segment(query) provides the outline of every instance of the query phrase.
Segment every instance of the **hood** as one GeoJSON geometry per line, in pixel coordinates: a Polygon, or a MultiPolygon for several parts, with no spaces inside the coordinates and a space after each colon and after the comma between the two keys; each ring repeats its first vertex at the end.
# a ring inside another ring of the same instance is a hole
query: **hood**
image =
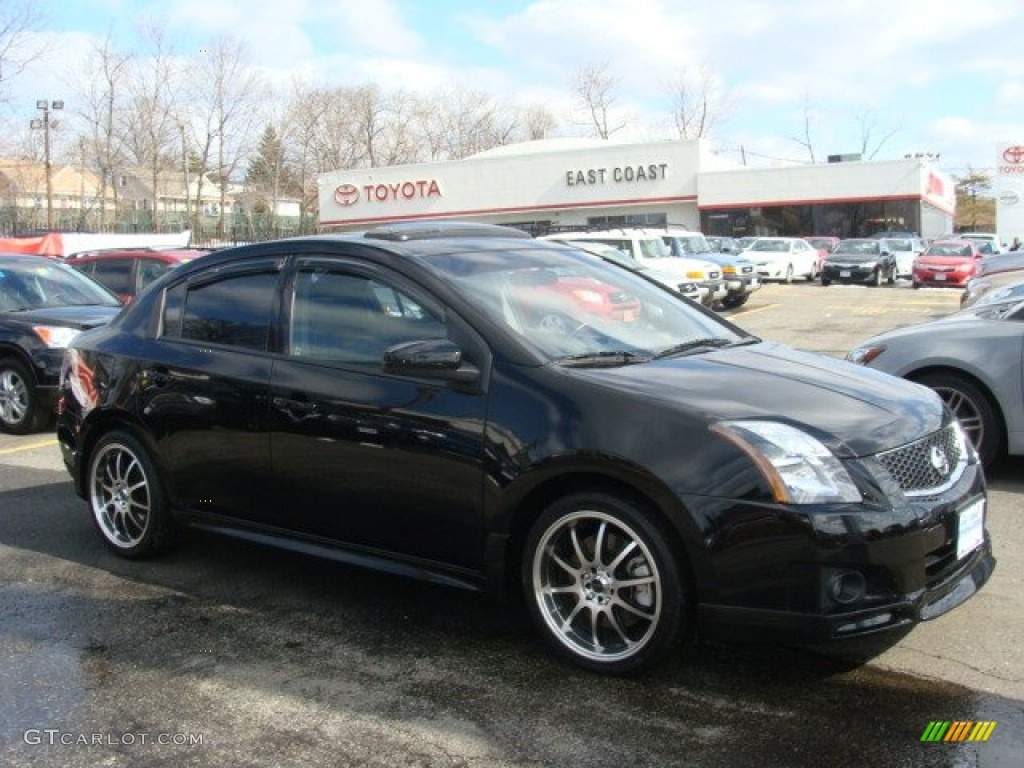
{"type": "Polygon", "coordinates": [[[916,258],[917,263],[926,265],[945,266],[957,266],[965,264],[973,264],[977,262],[973,257],[957,256],[922,255],[916,258]]]}
{"type": "Polygon", "coordinates": [[[121,306],[87,305],[85,306],[71,306],[47,307],[9,314],[8,319],[18,320],[28,325],[50,325],[85,330],[104,325],[114,318],[121,310],[121,306]]]}
{"type": "Polygon", "coordinates": [[[601,384],[680,409],[707,423],[729,419],[773,419],[797,426],[818,438],[838,456],[848,458],[873,454],[902,445],[940,429],[944,422],[944,407],[938,396],[922,386],[862,366],[776,344],[766,342],[618,368],[576,370],[581,375],[601,380],[601,384]]]}

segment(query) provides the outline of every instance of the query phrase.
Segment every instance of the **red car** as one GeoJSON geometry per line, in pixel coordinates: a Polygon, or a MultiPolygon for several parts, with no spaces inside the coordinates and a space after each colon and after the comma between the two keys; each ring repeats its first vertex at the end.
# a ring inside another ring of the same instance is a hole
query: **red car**
{"type": "Polygon", "coordinates": [[[553,269],[541,270],[526,270],[519,276],[516,288],[516,309],[527,324],[559,332],[570,332],[596,318],[618,322],[630,323],[639,320],[642,307],[636,298],[618,287],[589,277],[562,273],[553,269]]]}
{"type": "Polygon", "coordinates": [[[976,273],[984,255],[973,241],[965,240],[940,240],[932,243],[914,262],[912,274],[912,282],[915,289],[924,286],[938,286],[964,287],[976,273]]]}
{"type": "Polygon", "coordinates": [[[192,260],[209,252],[208,250],[189,249],[158,250],[141,248],[85,252],[68,256],[66,263],[101,283],[126,303],[132,300],[143,288],[174,267],[192,260]]]}

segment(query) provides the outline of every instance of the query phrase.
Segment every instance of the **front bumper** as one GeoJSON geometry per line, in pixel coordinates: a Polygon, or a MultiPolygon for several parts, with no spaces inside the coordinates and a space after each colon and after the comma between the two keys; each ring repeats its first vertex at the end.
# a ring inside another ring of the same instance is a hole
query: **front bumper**
{"type": "Polygon", "coordinates": [[[996,565],[983,517],[971,513],[987,502],[983,472],[978,464],[969,464],[958,481],[942,494],[924,499],[903,498],[895,507],[872,501],[843,505],[822,505],[807,509],[783,505],[740,503],[709,518],[714,535],[707,537],[712,574],[699,574],[697,582],[713,585],[698,598],[698,632],[716,639],[803,643],[825,643],[907,628],[947,613],[974,595],[988,580],[996,565]]]}
{"type": "Polygon", "coordinates": [[[821,274],[821,280],[839,282],[868,282],[874,279],[877,267],[873,266],[869,268],[857,265],[826,265],[821,274]]]}

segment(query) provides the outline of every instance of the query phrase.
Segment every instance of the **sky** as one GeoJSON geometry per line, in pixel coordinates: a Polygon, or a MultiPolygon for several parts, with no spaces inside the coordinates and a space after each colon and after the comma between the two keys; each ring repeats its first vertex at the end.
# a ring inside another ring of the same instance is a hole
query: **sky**
{"type": "Polygon", "coordinates": [[[868,137],[866,159],[887,160],[918,152],[938,155],[937,166],[957,177],[971,170],[994,173],[1000,147],[1024,142],[1024,0],[1011,0],[607,0],[0,0],[34,3],[42,20],[35,33],[49,54],[7,85],[0,113],[9,126],[34,115],[37,98],[63,99],[68,110],[74,104],[66,73],[78,71],[92,46],[108,38],[122,51],[142,50],[136,30],[147,19],[164,25],[179,53],[201,52],[224,35],[244,40],[251,64],[283,87],[295,77],[317,86],[358,86],[370,83],[427,94],[455,86],[485,91],[504,103],[547,106],[563,125],[562,135],[589,135],[572,82],[582,67],[597,66],[615,80],[614,106],[625,127],[613,138],[642,141],[678,138],[672,117],[671,85],[702,70],[709,73],[723,102],[711,146],[727,160],[761,166],[810,161],[807,136],[819,163],[829,154],[859,153],[868,137]]]}

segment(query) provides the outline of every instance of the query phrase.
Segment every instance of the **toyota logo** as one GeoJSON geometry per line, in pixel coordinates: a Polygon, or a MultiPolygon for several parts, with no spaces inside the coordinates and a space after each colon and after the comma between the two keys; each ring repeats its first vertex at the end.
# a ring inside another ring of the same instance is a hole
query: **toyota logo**
{"type": "Polygon", "coordinates": [[[939,475],[943,477],[947,476],[950,470],[950,463],[948,455],[944,447],[936,445],[931,447],[929,457],[930,462],[932,466],[939,475]]]}
{"type": "Polygon", "coordinates": [[[359,191],[357,187],[351,184],[344,184],[337,187],[334,192],[334,199],[336,203],[344,207],[348,207],[357,203],[359,199],[359,191]]]}
{"type": "Polygon", "coordinates": [[[1004,160],[1008,163],[1016,165],[1024,163],[1024,146],[1019,145],[1015,145],[1004,150],[1002,154],[1004,160]]]}

